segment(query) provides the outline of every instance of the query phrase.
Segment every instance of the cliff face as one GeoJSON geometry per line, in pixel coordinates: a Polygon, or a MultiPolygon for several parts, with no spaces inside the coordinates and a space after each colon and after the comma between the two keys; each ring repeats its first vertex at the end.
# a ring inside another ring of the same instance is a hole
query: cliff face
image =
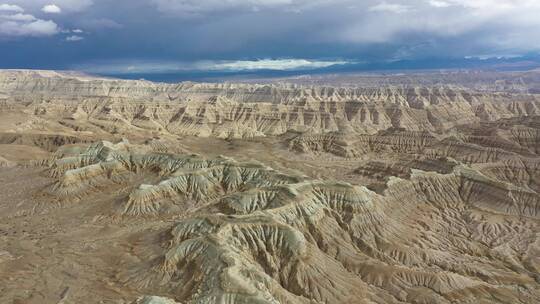
{"type": "Polygon", "coordinates": [[[92,131],[92,125],[108,125],[115,123],[116,132],[126,132],[133,127],[182,135],[211,136],[223,138],[246,138],[282,134],[290,130],[320,134],[335,132],[370,134],[393,127],[413,131],[443,132],[455,126],[484,120],[488,121],[519,116],[540,115],[540,98],[534,95],[521,95],[505,93],[482,93],[451,87],[425,87],[347,88],[321,87],[306,87],[294,85],[208,84],[183,83],[177,84],[161,84],[144,81],[135,81],[89,78],[69,74],[20,71],[5,71],[0,74],[0,94],[3,98],[3,108],[21,108],[37,117],[54,117],[61,123],[72,128],[92,131]]]}

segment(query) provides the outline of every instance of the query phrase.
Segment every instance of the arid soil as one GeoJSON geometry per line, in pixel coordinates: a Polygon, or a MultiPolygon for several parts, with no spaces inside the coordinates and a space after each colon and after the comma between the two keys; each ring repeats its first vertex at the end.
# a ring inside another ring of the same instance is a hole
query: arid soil
{"type": "Polygon", "coordinates": [[[395,84],[373,87],[306,86],[287,84],[166,84],[108,79],[48,71],[1,71],[0,80],[0,303],[142,303],[146,304],[207,303],[540,303],[540,95],[505,90],[494,92],[452,84],[412,86],[395,84]]]}

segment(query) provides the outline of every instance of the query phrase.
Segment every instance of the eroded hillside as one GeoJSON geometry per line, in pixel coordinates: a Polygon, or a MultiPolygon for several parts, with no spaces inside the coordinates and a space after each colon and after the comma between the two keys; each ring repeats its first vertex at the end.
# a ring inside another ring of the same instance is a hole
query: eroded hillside
{"type": "Polygon", "coordinates": [[[0,73],[1,110],[0,171],[2,198],[0,202],[0,300],[9,303],[486,303],[540,303],[540,156],[540,97],[532,94],[488,93],[453,86],[356,88],[310,87],[291,85],[209,84],[182,83],[176,85],[94,78],[67,73],[12,71],[0,73]]]}
{"type": "Polygon", "coordinates": [[[341,132],[349,134],[371,134],[390,128],[402,128],[409,131],[427,131],[441,133],[459,125],[522,116],[540,115],[540,99],[537,95],[501,93],[482,93],[449,86],[427,87],[411,87],[401,86],[366,88],[306,87],[293,85],[207,84],[186,83],[176,84],[158,84],[145,81],[133,81],[71,77],[63,74],[43,75],[36,72],[14,71],[0,73],[0,94],[3,111],[19,111],[29,115],[31,119],[20,125],[17,129],[30,129],[41,128],[69,132],[110,133],[122,135],[140,131],[176,135],[189,135],[224,138],[248,138],[280,135],[290,131],[324,134],[330,132],[341,132]]]}

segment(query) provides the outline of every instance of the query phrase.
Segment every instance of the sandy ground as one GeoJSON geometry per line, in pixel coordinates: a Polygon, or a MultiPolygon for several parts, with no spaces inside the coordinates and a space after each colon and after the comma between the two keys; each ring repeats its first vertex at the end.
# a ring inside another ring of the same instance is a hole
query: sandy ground
{"type": "Polygon", "coordinates": [[[52,181],[43,175],[40,169],[5,168],[0,170],[0,214],[0,303],[126,303],[138,295],[137,291],[121,286],[115,278],[118,270],[118,264],[137,257],[130,257],[130,251],[134,250],[133,245],[140,229],[159,228],[166,224],[157,221],[150,223],[124,221],[120,223],[109,218],[102,219],[103,210],[109,210],[108,202],[97,199],[83,204],[77,203],[55,204],[52,199],[39,193],[52,181]]]}

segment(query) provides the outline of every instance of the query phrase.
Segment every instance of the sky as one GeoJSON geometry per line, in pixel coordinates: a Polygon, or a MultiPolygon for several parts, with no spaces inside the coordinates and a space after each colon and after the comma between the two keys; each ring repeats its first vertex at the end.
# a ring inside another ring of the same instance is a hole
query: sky
{"type": "Polygon", "coordinates": [[[476,62],[488,59],[537,58],[540,53],[540,0],[255,0],[0,0],[0,68],[68,69],[100,74],[126,76],[174,74],[195,75],[227,73],[250,73],[260,71],[281,71],[285,73],[351,69],[363,67],[391,67],[397,62],[408,62],[407,67],[451,67],[457,62],[476,62]]]}

